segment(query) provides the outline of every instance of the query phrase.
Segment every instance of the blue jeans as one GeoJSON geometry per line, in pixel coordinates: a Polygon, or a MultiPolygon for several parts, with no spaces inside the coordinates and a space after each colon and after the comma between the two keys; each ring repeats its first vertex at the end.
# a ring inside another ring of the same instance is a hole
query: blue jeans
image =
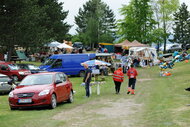
{"type": "Polygon", "coordinates": [[[90,82],[86,82],[85,84],[86,96],[89,97],[90,95],[90,89],[89,88],[90,82]]]}

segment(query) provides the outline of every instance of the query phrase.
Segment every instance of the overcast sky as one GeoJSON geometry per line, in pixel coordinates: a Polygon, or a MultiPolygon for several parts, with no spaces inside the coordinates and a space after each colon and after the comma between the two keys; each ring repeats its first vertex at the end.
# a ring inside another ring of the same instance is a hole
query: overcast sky
{"type": "MultiPolygon", "coordinates": [[[[89,0],[57,0],[60,2],[64,2],[64,10],[68,10],[69,12],[68,16],[67,17],[66,22],[68,22],[68,24],[73,25],[74,25],[69,32],[70,34],[74,34],[76,33],[75,29],[76,29],[75,21],[74,20],[74,15],[75,17],[78,13],[79,8],[83,6],[83,4],[84,4],[89,0]]],[[[122,17],[119,13],[119,8],[123,7],[122,6],[122,4],[129,4],[127,3],[131,0],[101,0],[103,1],[113,10],[117,20],[122,18],[122,17]]],[[[190,0],[179,0],[181,5],[181,3],[185,2],[187,6],[188,4],[188,10],[190,10],[190,0]]]]}

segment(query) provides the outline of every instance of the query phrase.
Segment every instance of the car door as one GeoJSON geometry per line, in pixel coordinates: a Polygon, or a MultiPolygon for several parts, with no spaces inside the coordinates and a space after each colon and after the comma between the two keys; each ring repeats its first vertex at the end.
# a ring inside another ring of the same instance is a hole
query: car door
{"type": "Polygon", "coordinates": [[[176,45],[173,45],[171,48],[172,51],[175,51],[176,49],[176,45]]]}
{"type": "Polygon", "coordinates": [[[173,51],[175,51],[179,50],[179,45],[173,45],[173,49],[172,47],[173,51]]]}
{"type": "Polygon", "coordinates": [[[48,71],[55,72],[63,72],[62,61],[62,59],[57,59],[53,64],[49,70],[48,68],[48,71]]]}
{"type": "Polygon", "coordinates": [[[8,66],[4,65],[0,65],[0,73],[10,76],[10,72],[8,66]]]}
{"type": "Polygon", "coordinates": [[[58,81],[63,81],[60,83],[56,84],[57,97],[58,101],[59,102],[63,101],[65,97],[64,92],[65,94],[66,89],[65,84],[60,76],[60,75],[58,72],[56,75],[55,82],[58,81]]]}
{"type": "Polygon", "coordinates": [[[63,82],[64,89],[63,93],[64,97],[64,100],[67,100],[70,94],[71,88],[71,86],[67,80],[67,76],[63,73],[59,73],[60,77],[63,82]]]}
{"type": "Polygon", "coordinates": [[[7,76],[0,76],[0,92],[7,92],[11,91],[12,86],[8,84],[8,81],[11,79],[7,76]]]}

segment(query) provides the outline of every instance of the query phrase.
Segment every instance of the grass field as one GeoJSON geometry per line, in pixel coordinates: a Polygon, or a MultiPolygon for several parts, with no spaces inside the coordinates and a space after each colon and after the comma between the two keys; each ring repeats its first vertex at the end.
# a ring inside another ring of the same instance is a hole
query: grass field
{"type": "MultiPolygon", "coordinates": [[[[80,85],[83,78],[75,77],[69,77],[73,84],[75,92],[76,91],[74,103],[70,104],[66,103],[58,105],[57,109],[52,110],[46,109],[41,109],[21,110],[11,111],[9,108],[7,98],[8,100],[8,95],[0,95],[0,127],[58,127],[69,126],[68,120],[60,119],[52,119],[53,116],[55,116],[61,112],[74,109],[83,105],[88,104],[95,109],[101,108],[105,106],[105,104],[95,104],[93,105],[89,102],[96,102],[110,100],[117,103],[116,99],[117,100],[121,99],[126,100],[132,100],[136,102],[135,103],[143,105],[135,112],[128,116],[127,115],[122,118],[132,122],[133,127],[189,127],[190,123],[189,114],[190,116],[190,107],[187,105],[190,104],[190,92],[185,91],[184,89],[190,86],[190,63],[180,62],[182,63],[177,63],[171,71],[173,76],[167,77],[159,77],[159,69],[157,66],[150,68],[138,68],[139,73],[138,80],[136,88],[136,95],[126,95],[127,85],[127,77],[125,77],[125,80],[121,87],[121,95],[115,95],[114,87],[113,82],[111,76],[106,77],[106,83],[101,86],[101,92],[100,96],[96,95],[96,86],[92,86],[92,96],[88,99],[84,98],[85,93],[84,88],[80,85]]],[[[112,119],[109,121],[99,119],[100,115],[92,112],[92,116],[97,120],[92,122],[85,125],[85,127],[93,126],[102,127],[111,127],[116,125],[112,123],[117,123],[117,125],[120,125],[121,119],[112,119]]],[[[70,119],[74,121],[77,120],[69,114],[70,119]]],[[[128,109],[122,108],[123,112],[128,109]]],[[[81,118],[82,120],[83,115],[82,113],[81,118]]],[[[66,115],[61,117],[67,117],[66,115]]]]}

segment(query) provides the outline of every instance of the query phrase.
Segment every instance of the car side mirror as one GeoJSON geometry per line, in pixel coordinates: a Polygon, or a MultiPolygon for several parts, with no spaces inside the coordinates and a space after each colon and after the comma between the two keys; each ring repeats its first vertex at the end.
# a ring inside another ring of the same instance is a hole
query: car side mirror
{"type": "Polygon", "coordinates": [[[55,83],[55,84],[59,84],[63,82],[61,80],[57,80],[55,83]]]}

